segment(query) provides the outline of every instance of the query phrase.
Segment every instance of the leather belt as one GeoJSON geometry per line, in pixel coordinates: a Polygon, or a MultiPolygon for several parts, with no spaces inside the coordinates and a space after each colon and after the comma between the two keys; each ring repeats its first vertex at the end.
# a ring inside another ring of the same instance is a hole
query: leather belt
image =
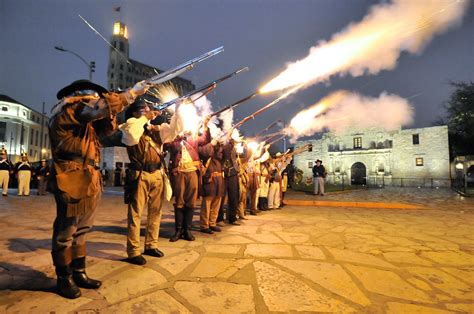
{"type": "Polygon", "coordinates": [[[151,173],[157,170],[161,169],[161,163],[156,163],[150,164],[152,163],[148,163],[141,167],[135,164],[130,164],[130,168],[137,171],[143,170],[143,171],[151,173]]]}
{"type": "Polygon", "coordinates": [[[94,159],[89,159],[89,158],[84,161],[85,160],[83,157],[75,155],[69,154],[62,154],[58,156],[58,159],[68,161],[72,161],[80,164],[84,164],[92,166],[96,168],[98,167],[98,163],[96,163],[94,159]]]}

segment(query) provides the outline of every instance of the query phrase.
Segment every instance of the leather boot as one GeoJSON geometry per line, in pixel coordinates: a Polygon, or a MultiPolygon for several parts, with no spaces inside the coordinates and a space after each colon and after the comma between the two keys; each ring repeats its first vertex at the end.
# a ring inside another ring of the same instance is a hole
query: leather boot
{"type": "Polygon", "coordinates": [[[270,210],[268,206],[268,199],[267,197],[263,197],[263,206],[264,210],[270,210]]]}
{"type": "Polygon", "coordinates": [[[264,199],[263,197],[259,197],[258,204],[258,208],[260,211],[264,211],[266,210],[264,204],[264,199]]]}
{"type": "Polygon", "coordinates": [[[194,213],[194,209],[192,208],[184,208],[184,218],[185,216],[184,223],[184,229],[183,238],[188,241],[194,241],[195,239],[191,232],[192,222],[194,213]]]}
{"type": "Polygon", "coordinates": [[[92,279],[88,277],[85,270],[86,268],[86,257],[80,257],[82,258],[73,259],[71,263],[72,275],[74,281],[79,287],[89,289],[97,289],[101,286],[102,282],[98,280],[92,279]]]}
{"type": "Polygon", "coordinates": [[[72,278],[72,274],[70,266],[66,265],[67,266],[56,266],[57,282],[57,290],[58,294],[66,298],[70,299],[74,299],[78,298],[82,295],[80,290],[72,278]]]}
{"type": "Polygon", "coordinates": [[[171,242],[175,242],[179,240],[179,239],[183,237],[183,223],[184,219],[183,208],[176,208],[176,206],[174,211],[175,213],[175,232],[171,237],[169,240],[171,242]]]}

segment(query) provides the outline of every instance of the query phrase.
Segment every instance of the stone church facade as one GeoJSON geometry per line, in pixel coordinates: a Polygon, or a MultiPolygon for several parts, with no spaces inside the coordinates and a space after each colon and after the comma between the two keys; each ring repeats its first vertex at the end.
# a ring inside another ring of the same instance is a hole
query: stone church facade
{"type": "Polygon", "coordinates": [[[352,130],[344,134],[324,133],[321,139],[296,142],[295,149],[308,143],[312,143],[312,151],[303,153],[294,157],[294,165],[303,171],[303,177],[309,180],[312,176],[312,167],[316,159],[322,160],[327,172],[327,182],[334,184],[346,183],[344,184],[411,186],[429,186],[434,187],[450,185],[450,169],[448,131],[447,125],[433,127],[387,131],[375,128],[360,130],[352,130]]]}

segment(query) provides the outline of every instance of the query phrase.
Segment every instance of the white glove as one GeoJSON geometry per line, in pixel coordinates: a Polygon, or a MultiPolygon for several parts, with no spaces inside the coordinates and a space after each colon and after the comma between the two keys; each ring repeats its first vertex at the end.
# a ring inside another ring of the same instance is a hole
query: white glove
{"type": "Polygon", "coordinates": [[[130,90],[131,95],[135,98],[139,96],[144,94],[148,89],[151,85],[150,84],[143,80],[135,84],[130,90]]]}

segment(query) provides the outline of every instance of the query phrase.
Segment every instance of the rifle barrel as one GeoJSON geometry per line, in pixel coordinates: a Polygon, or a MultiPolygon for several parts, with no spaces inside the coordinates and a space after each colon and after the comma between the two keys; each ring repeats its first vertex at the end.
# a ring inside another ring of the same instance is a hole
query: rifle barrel
{"type": "Polygon", "coordinates": [[[249,69],[248,67],[244,67],[237,70],[212,82],[205,85],[200,88],[197,89],[182,96],[176,98],[168,102],[159,105],[155,105],[154,108],[156,110],[163,110],[170,106],[183,101],[191,98],[195,95],[206,91],[209,92],[216,88],[218,84],[249,69]]]}

